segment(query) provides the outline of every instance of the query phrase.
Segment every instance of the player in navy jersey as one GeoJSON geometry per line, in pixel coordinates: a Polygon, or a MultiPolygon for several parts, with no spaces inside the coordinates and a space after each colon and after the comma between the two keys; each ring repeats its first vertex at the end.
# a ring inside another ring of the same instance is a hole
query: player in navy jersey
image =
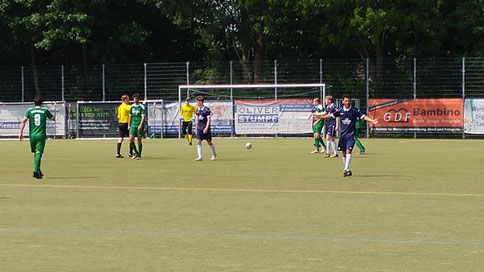
{"type": "Polygon", "coordinates": [[[208,107],[204,106],[204,99],[202,96],[198,96],[195,98],[197,106],[195,125],[196,129],[197,143],[197,149],[198,157],[194,160],[198,161],[202,161],[202,141],[206,140],[211,149],[212,153],[211,160],[215,160],[217,155],[215,150],[215,146],[213,145],[212,140],[210,128],[211,120],[212,113],[208,107]]]}
{"type": "Polygon", "coordinates": [[[319,117],[323,119],[338,118],[339,116],[340,122],[339,120],[340,138],[338,144],[338,150],[342,151],[343,163],[344,167],[343,172],[344,177],[353,175],[350,169],[350,165],[352,152],[355,142],[356,132],[355,124],[358,117],[362,120],[364,120],[377,125],[378,121],[370,118],[365,115],[356,108],[352,107],[351,96],[347,94],[345,94],[342,99],[343,107],[338,108],[334,113],[326,115],[319,117]]]}
{"type": "MultiPolygon", "coordinates": [[[[336,147],[335,141],[336,131],[338,131],[339,125],[338,118],[333,117],[326,120],[326,144],[327,146],[325,158],[334,157],[338,157],[336,147]],[[333,155],[330,155],[330,150],[333,149],[333,155]]],[[[330,115],[337,111],[337,107],[334,105],[332,96],[326,96],[325,99],[325,113],[330,115]]]]}

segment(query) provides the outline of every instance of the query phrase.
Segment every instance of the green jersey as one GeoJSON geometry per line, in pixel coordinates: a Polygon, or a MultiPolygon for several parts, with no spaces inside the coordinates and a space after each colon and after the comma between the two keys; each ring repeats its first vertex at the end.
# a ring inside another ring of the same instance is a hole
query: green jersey
{"type": "Polygon", "coordinates": [[[36,107],[28,109],[25,114],[25,118],[29,119],[29,138],[46,138],[46,120],[54,117],[52,113],[48,109],[44,107],[36,106],[36,107]]]}
{"type": "Polygon", "coordinates": [[[131,121],[130,126],[139,126],[141,123],[142,117],[146,116],[145,115],[145,108],[143,104],[134,104],[132,105],[131,106],[129,116],[131,117],[131,121]]]}
{"type": "Polygon", "coordinates": [[[361,127],[361,119],[359,118],[357,118],[355,123],[355,127],[356,129],[360,129],[361,127]]]}

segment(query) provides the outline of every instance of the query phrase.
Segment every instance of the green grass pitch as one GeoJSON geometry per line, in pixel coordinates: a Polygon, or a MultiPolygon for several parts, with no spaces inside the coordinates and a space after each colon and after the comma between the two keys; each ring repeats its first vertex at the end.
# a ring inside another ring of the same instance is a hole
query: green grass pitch
{"type": "MultiPolygon", "coordinates": [[[[196,147],[178,139],[145,140],[142,161],[115,158],[115,140],[49,140],[47,144],[42,166],[45,178],[39,182],[31,178],[32,162],[28,141],[0,141],[0,271],[484,271],[484,140],[468,140],[362,139],[367,148],[367,155],[355,154],[352,163],[353,177],[343,178],[341,158],[325,160],[321,154],[311,154],[313,140],[309,139],[217,139],[213,140],[219,154],[217,161],[209,161],[210,150],[204,142],[204,161],[195,163],[196,147]],[[253,149],[247,150],[244,144],[248,141],[253,142],[253,149]]],[[[125,141],[123,148],[125,156],[128,146],[125,141]]]]}

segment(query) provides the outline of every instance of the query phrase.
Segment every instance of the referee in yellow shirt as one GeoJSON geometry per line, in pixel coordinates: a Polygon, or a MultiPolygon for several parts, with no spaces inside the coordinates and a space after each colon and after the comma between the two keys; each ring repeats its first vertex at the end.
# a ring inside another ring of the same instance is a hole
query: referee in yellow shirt
{"type": "Polygon", "coordinates": [[[192,118],[193,116],[196,112],[195,108],[191,105],[190,104],[190,100],[188,97],[185,101],[185,104],[181,107],[180,114],[181,115],[183,119],[182,128],[182,132],[184,136],[188,141],[190,146],[191,144],[192,146],[192,118]]]}
{"type": "MultiPolygon", "coordinates": [[[[123,157],[120,153],[121,146],[124,139],[124,137],[129,137],[128,124],[128,120],[130,109],[129,100],[129,96],[127,95],[122,95],[121,97],[122,103],[118,106],[117,110],[117,114],[119,131],[119,138],[117,144],[117,150],[116,157],[119,158],[123,158],[123,157]]],[[[132,155],[132,151],[130,147],[129,157],[133,156],[132,155]]]]}

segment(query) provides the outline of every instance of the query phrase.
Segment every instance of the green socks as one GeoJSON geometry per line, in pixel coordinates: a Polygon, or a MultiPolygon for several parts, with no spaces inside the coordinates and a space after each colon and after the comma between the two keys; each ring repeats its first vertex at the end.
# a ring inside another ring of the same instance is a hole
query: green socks
{"type": "Polygon", "coordinates": [[[40,173],[41,170],[40,169],[42,154],[43,153],[39,153],[37,151],[34,155],[34,161],[33,172],[38,173],[40,173]]]}
{"type": "Polygon", "coordinates": [[[362,144],[358,138],[356,138],[356,142],[355,140],[356,145],[360,151],[360,152],[364,152],[365,150],[365,148],[362,144]]]}
{"type": "Polygon", "coordinates": [[[140,158],[142,153],[142,147],[144,146],[140,143],[141,144],[138,144],[139,154],[140,158]]]}
{"type": "Polygon", "coordinates": [[[319,140],[315,138],[314,141],[314,145],[317,151],[319,151],[319,140]]]}
{"type": "Polygon", "coordinates": [[[326,148],[326,146],[323,139],[320,137],[319,136],[318,140],[321,144],[322,147],[326,148]]]}
{"type": "Polygon", "coordinates": [[[131,150],[135,153],[132,154],[136,154],[139,155],[139,153],[134,142],[131,142],[130,145],[131,150]]]}

